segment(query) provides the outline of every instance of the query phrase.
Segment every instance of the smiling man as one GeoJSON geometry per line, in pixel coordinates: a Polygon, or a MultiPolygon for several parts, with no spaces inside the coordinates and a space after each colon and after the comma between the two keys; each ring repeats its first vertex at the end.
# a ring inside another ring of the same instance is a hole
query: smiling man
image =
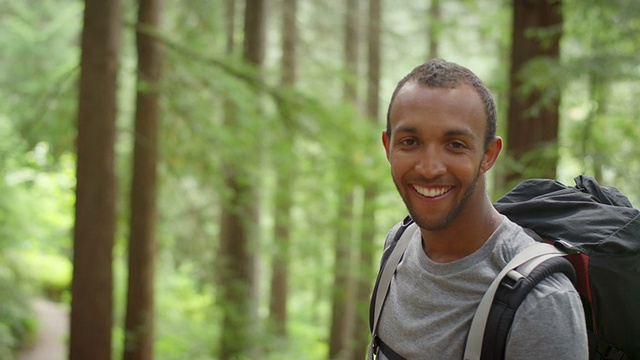
{"type": "MultiPolygon", "coordinates": [[[[496,136],[496,112],[493,97],[481,80],[467,68],[441,60],[432,60],[416,68],[399,82],[392,96],[387,115],[387,127],[382,137],[393,180],[412,218],[419,227],[412,238],[393,276],[378,324],[376,343],[380,345],[378,359],[461,359],[472,318],[485,291],[506,263],[521,250],[534,242],[521,228],[496,211],[486,192],[486,172],[494,166],[502,147],[502,140],[496,136]]],[[[587,359],[586,326],[579,296],[566,276],[557,274],[541,282],[527,297],[517,313],[506,345],[505,356],[512,359],[587,359]]],[[[397,224],[388,234],[385,249],[389,246],[401,224],[397,224]]]]}

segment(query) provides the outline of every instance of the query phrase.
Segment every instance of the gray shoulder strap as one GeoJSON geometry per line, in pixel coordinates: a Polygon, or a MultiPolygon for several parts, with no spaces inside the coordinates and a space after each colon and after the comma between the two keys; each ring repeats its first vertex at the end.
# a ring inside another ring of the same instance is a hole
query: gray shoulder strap
{"type": "Polygon", "coordinates": [[[384,302],[389,289],[391,280],[402,257],[412,237],[419,228],[417,224],[413,223],[407,227],[395,246],[384,265],[380,278],[375,296],[375,304],[372,331],[372,339],[368,351],[368,358],[369,360],[373,359],[374,342],[377,332],[378,323],[384,302]]]}
{"type": "Polygon", "coordinates": [[[536,243],[529,246],[516,255],[502,270],[494,280],[485,293],[477,309],[472,322],[467,340],[463,359],[468,360],[478,360],[480,359],[485,329],[490,309],[496,292],[502,280],[507,275],[515,280],[527,275],[538,265],[549,258],[566,255],[566,254],[552,245],[544,243],[536,243]]]}

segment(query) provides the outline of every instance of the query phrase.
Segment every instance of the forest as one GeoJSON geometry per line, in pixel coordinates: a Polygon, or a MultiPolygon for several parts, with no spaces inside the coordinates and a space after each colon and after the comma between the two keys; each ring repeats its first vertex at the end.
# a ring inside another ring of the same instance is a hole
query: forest
{"type": "Polygon", "coordinates": [[[363,359],[369,339],[369,299],[387,231],[407,214],[393,183],[381,141],[389,99],[399,79],[428,58],[443,58],[474,70],[493,92],[498,105],[498,134],[506,143],[496,167],[489,173],[490,197],[496,200],[522,179],[543,177],[572,186],[574,177],[584,173],[623,191],[636,206],[640,201],[640,126],[640,3],[632,0],[356,0],[334,1],[284,0],[137,0],[42,0],[37,2],[0,0],[0,159],[0,359],[13,359],[34,343],[40,326],[30,303],[42,298],[62,306],[69,314],[69,331],[65,343],[68,359],[176,360],[251,359],[363,359]]]}

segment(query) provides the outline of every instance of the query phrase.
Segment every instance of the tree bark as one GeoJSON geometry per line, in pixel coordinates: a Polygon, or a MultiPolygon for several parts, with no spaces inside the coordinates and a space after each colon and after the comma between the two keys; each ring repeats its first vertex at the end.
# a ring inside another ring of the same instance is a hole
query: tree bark
{"type": "Polygon", "coordinates": [[[581,160],[583,173],[590,174],[600,183],[604,182],[603,175],[603,169],[606,162],[606,156],[597,139],[596,133],[601,130],[600,122],[607,111],[608,103],[607,98],[610,93],[609,84],[609,80],[593,71],[588,71],[588,81],[589,99],[592,105],[589,112],[584,120],[581,139],[579,141],[579,152],[581,160]]]}
{"type": "MultiPolygon", "coordinates": [[[[377,182],[365,178],[364,187],[364,194],[362,216],[362,229],[359,241],[359,258],[358,265],[356,310],[355,314],[354,349],[352,356],[352,360],[363,360],[369,340],[369,307],[372,281],[374,276],[375,261],[374,254],[376,248],[375,227],[376,201],[378,194],[377,182]]],[[[372,123],[374,128],[379,125],[380,105],[379,98],[380,76],[380,60],[381,14],[381,0],[369,0],[369,9],[367,39],[368,46],[367,57],[367,86],[366,113],[367,117],[372,123]]]]}
{"type": "Polygon", "coordinates": [[[119,1],[86,0],[85,5],[81,46],[82,50],[79,96],[77,147],[77,177],[74,234],[73,277],[70,328],[69,359],[74,360],[94,359],[99,360],[111,360],[111,345],[113,297],[112,253],[115,233],[115,203],[116,181],[114,166],[114,149],[115,139],[117,75],[119,65],[118,58],[120,42],[120,15],[121,5],[119,1]]]}
{"type": "Polygon", "coordinates": [[[336,224],[335,235],[335,252],[334,275],[332,297],[332,313],[329,346],[329,359],[336,360],[350,359],[353,355],[353,348],[355,297],[355,280],[353,274],[353,262],[354,258],[352,249],[355,244],[352,240],[351,229],[353,218],[353,188],[349,186],[343,188],[336,224]]]}
{"type": "MultiPolygon", "coordinates": [[[[257,219],[257,208],[255,191],[246,165],[241,162],[227,161],[224,166],[225,185],[229,195],[223,202],[220,229],[220,261],[219,265],[220,283],[220,304],[223,310],[223,322],[219,358],[228,359],[250,357],[255,345],[252,329],[257,328],[253,322],[255,318],[255,255],[253,249],[257,240],[252,238],[254,224],[257,219]]],[[[265,42],[265,0],[247,0],[245,7],[243,58],[246,62],[260,69],[263,62],[265,42]]],[[[234,116],[233,106],[227,104],[225,108],[227,112],[224,126],[240,128],[234,116]]]]}
{"type": "Polygon", "coordinates": [[[160,44],[156,41],[146,31],[160,27],[161,4],[159,0],[139,0],[137,42],[138,64],[138,83],[135,118],[134,157],[132,172],[132,183],[130,197],[130,227],[128,267],[129,271],[125,328],[125,342],[123,360],[153,360],[154,310],[154,282],[156,243],[156,209],[159,114],[158,93],[157,89],[161,71],[161,61],[160,44]]]}
{"type": "MultiPolygon", "coordinates": [[[[276,334],[280,336],[286,336],[288,285],[290,235],[293,184],[293,172],[290,164],[296,161],[280,161],[276,160],[278,169],[276,190],[275,229],[275,251],[272,261],[272,271],[270,301],[270,318],[276,334]]],[[[282,58],[281,62],[282,72],[281,84],[286,87],[294,87],[296,80],[297,56],[296,52],[298,33],[296,18],[297,14],[297,0],[283,0],[282,46],[282,58]]],[[[285,125],[289,123],[294,119],[283,119],[283,129],[286,133],[276,142],[285,146],[284,151],[290,151],[294,144],[291,129],[285,125]]],[[[290,113],[284,116],[292,117],[290,113]]]]}
{"type": "MultiPolygon", "coordinates": [[[[332,314],[329,345],[329,359],[351,359],[353,352],[356,285],[354,274],[354,258],[353,249],[355,244],[352,240],[351,229],[353,222],[354,193],[355,187],[351,184],[353,180],[342,177],[339,185],[340,193],[338,216],[336,223],[335,247],[334,280],[332,302],[332,314]]],[[[345,81],[344,88],[344,99],[357,108],[358,100],[357,92],[358,54],[359,0],[346,0],[345,32],[345,65],[348,76],[345,81]]],[[[339,166],[349,170],[353,165],[348,155],[339,160],[339,166]]]]}
{"type": "Polygon", "coordinates": [[[232,359],[242,357],[250,347],[251,341],[250,328],[253,311],[252,306],[252,289],[254,280],[253,255],[251,251],[249,231],[253,209],[250,205],[251,196],[246,196],[251,192],[251,188],[236,177],[241,175],[228,172],[226,176],[226,185],[231,196],[224,200],[234,206],[233,208],[225,208],[221,215],[221,241],[219,270],[220,280],[220,304],[223,310],[223,317],[221,341],[219,359],[232,359]]]}
{"type": "Polygon", "coordinates": [[[513,26],[511,60],[507,142],[506,152],[519,165],[507,172],[506,181],[508,185],[527,177],[555,178],[558,158],[557,147],[560,95],[557,91],[547,104],[538,111],[531,111],[536,106],[540,106],[543,94],[552,94],[553,89],[538,88],[523,96],[522,87],[525,82],[521,75],[522,70],[530,60],[540,57],[558,59],[560,54],[560,39],[562,32],[562,24],[561,1],[537,0],[514,0],[513,5],[513,26]],[[531,35],[534,30],[551,30],[553,34],[551,38],[540,39],[531,35]]]}
{"type": "Polygon", "coordinates": [[[232,55],[235,48],[234,34],[235,32],[235,26],[236,0],[225,0],[225,26],[226,38],[225,49],[228,55],[232,55]]]}
{"type": "Polygon", "coordinates": [[[439,58],[439,50],[441,27],[441,4],[440,0],[431,0],[431,4],[428,10],[428,37],[429,41],[428,46],[428,51],[427,58],[430,59],[439,58]]]}

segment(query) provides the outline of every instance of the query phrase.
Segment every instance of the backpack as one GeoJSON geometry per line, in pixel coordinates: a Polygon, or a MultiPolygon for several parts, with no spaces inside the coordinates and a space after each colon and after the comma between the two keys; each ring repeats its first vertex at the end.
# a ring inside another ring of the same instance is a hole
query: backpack
{"type": "MultiPolygon", "coordinates": [[[[576,187],[569,187],[552,180],[528,180],[521,183],[495,203],[496,209],[521,226],[532,230],[544,239],[571,254],[566,257],[572,264],[577,274],[577,288],[583,302],[589,335],[590,359],[640,359],[640,260],[640,213],[620,191],[612,187],[602,187],[591,177],[582,175],[575,178],[576,187]]],[[[506,334],[495,334],[503,338],[506,334]]]]}
{"type": "MultiPolygon", "coordinates": [[[[569,187],[552,180],[537,179],[524,181],[495,203],[496,209],[511,220],[525,228],[534,239],[554,244],[554,246],[536,244],[542,255],[532,255],[538,259],[530,262],[526,258],[520,263],[526,263],[526,275],[516,281],[508,277],[495,279],[495,294],[485,293],[487,314],[480,314],[483,303],[479,307],[470,330],[468,342],[479,341],[482,349],[480,358],[489,359],[503,358],[506,339],[517,308],[529,291],[541,280],[555,272],[563,272],[574,282],[583,302],[589,335],[590,359],[640,359],[640,311],[637,307],[640,303],[640,210],[634,208],[626,197],[615,188],[601,186],[590,176],[575,177],[576,187],[569,187]],[[475,321],[483,316],[485,321],[475,321]]],[[[383,255],[381,268],[371,301],[370,322],[373,334],[370,352],[375,352],[381,344],[375,337],[376,319],[374,315],[374,306],[381,307],[385,297],[380,295],[380,275],[403,233],[411,224],[406,218],[397,232],[391,245],[383,255]]]]}

